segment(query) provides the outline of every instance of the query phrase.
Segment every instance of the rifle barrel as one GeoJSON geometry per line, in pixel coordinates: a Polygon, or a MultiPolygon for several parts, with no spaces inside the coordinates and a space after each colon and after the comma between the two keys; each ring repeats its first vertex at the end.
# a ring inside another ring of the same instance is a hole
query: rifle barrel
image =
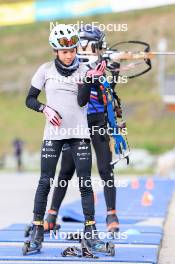
{"type": "Polygon", "coordinates": [[[151,59],[156,56],[165,55],[171,55],[171,56],[175,55],[175,52],[174,51],[170,52],[159,52],[155,51],[157,52],[114,52],[110,54],[109,53],[109,58],[114,61],[124,60],[128,60],[143,59],[151,59]]]}

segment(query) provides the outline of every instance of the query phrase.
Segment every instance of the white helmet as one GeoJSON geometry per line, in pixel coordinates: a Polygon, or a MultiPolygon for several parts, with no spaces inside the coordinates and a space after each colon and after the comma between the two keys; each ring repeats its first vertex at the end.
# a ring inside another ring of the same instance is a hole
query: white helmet
{"type": "Polygon", "coordinates": [[[49,37],[49,43],[52,47],[52,48],[56,50],[65,49],[70,49],[78,46],[79,41],[79,37],[77,32],[74,28],[74,27],[70,25],[60,24],[56,26],[55,26],[52,30],[49,37]]]}

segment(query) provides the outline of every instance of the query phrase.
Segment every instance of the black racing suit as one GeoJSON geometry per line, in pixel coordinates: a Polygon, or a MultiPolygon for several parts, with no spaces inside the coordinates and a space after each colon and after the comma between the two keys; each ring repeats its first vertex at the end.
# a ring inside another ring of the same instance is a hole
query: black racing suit
{"type": "MultiPolygon", "coordinates": [[[[116,189],[114,181],[114,176],[112,168],[110,164],[112,159],[112,155],[109,144],[109,137],[107,134],[101,135],[98,131],[94,131],[94,132],[91,136],[92,143],[95,150],[97,161],[97,165],[99,173],[101,178],[104,182],[104,193],[107,211],[115,209],[116,197],[116,189]]],[[[51,205],[51,209],[58,211],[60,207],[67,190],[69,179],[70,181],[75,171],[75,165],[71,150],[68,145],[65,145],[62,152],[61,169],[59,173],[57,186],[55,186],[51,205]]],[[[105,121],[105,113],[97,113],[95,114],[88,115],[88,124],[90,129],[92,129],[92,126],[99,126],[99,128],[106,128],[105,121]]]]}

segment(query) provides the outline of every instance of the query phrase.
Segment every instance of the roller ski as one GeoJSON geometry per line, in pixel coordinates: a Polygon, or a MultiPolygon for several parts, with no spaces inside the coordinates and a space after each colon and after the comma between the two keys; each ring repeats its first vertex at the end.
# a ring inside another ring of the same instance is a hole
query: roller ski
{"type": "Polygon", "coordinates": [[[30,239],[24,242],[24,245],[22,249],[23,255],[25,255],[32,252],[40,252],[40,251],[42,247],[42,243],[44,240],[44,232],[43,221],[33,221],[33,223],[26,228],[24,235],[25,237],[29,237],[30,235],[30,239]]]}
{"type": "Polygon", "coordinates": [[[44,221],[44,232],[47,233],[51,231],[52,229],[55,232],[59,230],[61,226],[60,225],[56,223],[57,217],[57,211],[55,210],[50,210],[49,209],[48,214],[45,220],[44,221]]]}
{"type": "Polygon", "coordinates": [[[109,256],[114,256],[115,254],[115,246],[113,243],[109,242],[103,242],[103,241],[99,239],[96,228],[95,223],[94,221],[87,221],[85,224],[85,226],[84,237],[82,241],[84,244],[84,246],[88,248],[90,252],[95,253],[95,252],[99,252],[104,253],[109,256]]]}
{"type": "Polygon", "coordinates": [[[110,210],[112,211],[108,211],[107,214],[106,221],[108,232],[112,235],[118,234],[119,232],[119,221],[115,210],[110,210]]]}
{"type": "Polygon", "coordinates": [[[76,247],[74,246],[66,248],[61,254],[64,257],[70,257],[74,256],[77,257],[92,258],[96,259],[100,257],[96,255],[97,252],[106,253],[107,256],[114,256],[115,254],[115,248],[114,244],[108,242],[104,243],[105,242],[99,240],[89,242],[89,241],[85,239],[81,239],[80,244],[81,242],[81,248],[76,247]]]}

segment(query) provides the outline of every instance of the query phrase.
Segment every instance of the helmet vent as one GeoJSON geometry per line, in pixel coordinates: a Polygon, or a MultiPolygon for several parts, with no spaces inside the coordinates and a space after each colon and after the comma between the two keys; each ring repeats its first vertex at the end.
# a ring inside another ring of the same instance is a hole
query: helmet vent
{"type": "Polygon", "coordinates": [[[52,42],[52,45],[56,48],[58,47],[52,42]]]}
{"type": "Polygon", "coordinates": [[[63,35],[64,35],[64,33],[61,29],[60,31],[60,34],[63,35]]]}

